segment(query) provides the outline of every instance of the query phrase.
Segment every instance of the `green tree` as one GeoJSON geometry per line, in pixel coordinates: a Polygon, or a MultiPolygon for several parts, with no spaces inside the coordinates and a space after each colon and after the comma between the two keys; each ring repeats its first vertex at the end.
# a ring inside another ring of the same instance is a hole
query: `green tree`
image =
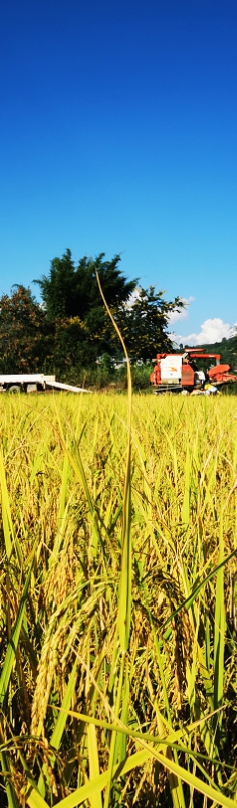
{"type": "Polygon", "coordinates": [[[202,343],[203,349],[209,353],[219,353],[221,356],[221,363],[229,364],[233,373],[237,374],[237,331],[233,336],[229,338],[225,338],[220,342],[209,344],[202,343]]]}
{"type": "Polygon", "coordinates": [[[118,312],[117,321],[125,341],[129,355],[132,357],[140,358],[146,361],[152,360],[158,352],[173,351],[174,347],[168,333],[169,321],[169,316],[174,310],[181,311],[184,306],[183,300],[179,297],[169,302],[164,299],[164,292],[160,291],[156,294],[154,286],[150,286],[148,289],[138,288],[137,293],[131,305],[123,305],[118,312]]]}
{"type": "Polygon", "coordinates": [[[100,294],[95,273],[99,274],[102,288],[109,307],[114,312],[128,300],[138,280],[127,281],[119,268],[120,256],[116,254],[111,261],[104,260],[106,254],[102,253],[94,260],[84,256],[75,267],[71,252],[68,248],[61,258],[54,258],[51,262],[49,274],[36,281],[39,285],[47,316],[49,320],[55,324],[56,334],[56,351],[57,363],[65,366],[65,353],[67,353],[67,360],[70,365],[80,359],[81,364],[87,365],[102,353],[107,352],[111,353],[114,338],[111,322],[105,310],[100,294]],[[76,340],[74,347],[72,336],[74,332],[76,340]]]}
{"type": "Polygon", "coordinates": [[[82,367],[86,367],[90,362],[94,360],[95,348],[88,329],[85,323],[78,317],[73,317],[69,318],[57,318],[54,322],[54,371],[62,377],[71,381],[75,380],[75,374],[82,367]]]}
{"type": "Polygon", "coordinates": [[[59,317],[78,317],[84,321],[89,318],[91,325],[94,321],[94,315],[98,316],[98,312],[104,311],[96,279],[96,272],[98,272],[105,297],[110,307],[118,306],[127,301],[130,295],[136,286],[137,280],[127,281],[122,274],[118,266],[121,257],[117,255],[110,261],[103,261],[105,254],[101,253],[95,260],[85,257],[81,258],[75,268],[71,252],[68,248],[61,258],[54,258],[51,262],[50,272],[48,277],[44,275],[42,279],[35,281],[40,285],[41,295],[45,305],[48,317],[53,320],[59,317]]]}
{"type": "Polygon", "coordinates": [[[0,373],[19,373],[38,372],[52,368],[54,344],[53,330],[47,319],[45,312],[32,295],[30,290],[22,285],[15,285],[10,296],[4,294],[0,300],[0,373]]]}
{"type": "Polygon", "coordinates": [[[54,258],[51,262],[49,274],[38,280],[45,309],[49,321],[54,324],[55,334],[55,366],[58,372],[63,369],[68,370],[81,365],[87,366],[103,354],[115,354],[121,347],[101,298],[96,277],[98,272],[102,289],[109,308],[115,317],[123,335],[130,355],[145,360],[151,360],[159,350],[173,350],[173,345],[168,335],[169,314],[176,309],[181,310],[184,304],[178,296],[174,301],[165,301],[163,292],[156,293],[153,285],[147,290],[139,288],[139,293],[132,302],[132,294],[136,290],[137,279],[128,282],[119,269],[120,256],[116,254],[111,261],[106,261],[104,252],[94,260],[83,256],[75,266],[71,252],[68,248],[61,258],[54,258]]]}

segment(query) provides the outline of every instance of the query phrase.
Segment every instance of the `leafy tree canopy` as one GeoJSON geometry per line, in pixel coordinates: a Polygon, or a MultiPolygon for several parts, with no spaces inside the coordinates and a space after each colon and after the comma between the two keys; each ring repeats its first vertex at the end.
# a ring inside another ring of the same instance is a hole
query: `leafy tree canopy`
{"type": "Polygon", "coordinates": [[[56,258],[52,261],[49,276],[44,276],[39,282],[44,305],[37,303],[30,290],[21,285],[13,287],[11,295],[3,295],[0,301],[0,373],[47,372],[54,372],[67,378],[79,372],[81,367],[87,367],[104,353],[114,355],[121,349],[118,338],[101,298],[96,278],[98,272],[104,295],[124,338],[130,356],[147,360],[153,359],[158,351],[173,351],[173,345],[168,334],[169,314],[176,309],[180,310],[184,304],[178,296],[174,301],[165,301],[163,292],[156,293],[154,285],[146,290],[136,286],[137,280],[127,281],[119,269],[119,256],[117,255],[109,262],[104,260],[104,253],[94,260],[83,257],[75,268],[70,250],[67,250],[61,259],[56,258]]]}
{"type": "Polygon", "coordinates": [[[209,344],[202,343],[202,346],[204,350],[210,353],[220,353],[221,357],[221,362],[225,363],[230,365],[232,372],[237,373],[237,330],[235,334],[229,338],[225,338],[220,342],[209,344]]]}
{"type": "Polygon", "coordinates": [[[164,292],[160,291],[156,293],[154,285],[146,289],[138,288],[137,293],[131,305],[124,305],[118,312],[117,320],[125,341],[130,356],[133,357],[141,358],[145,361],[152,360],[159,351],[174,351],[174,346],[168,334],[169,318],[170,313],[175,310],[180,311],[185,306],[182,300],[179,296],[172,301],[167,302],[164,298],[164,292]]]}
{"type": "MultiPolygon", "coordinates": [[[[137,279],[128,282],[119,269],[120,256],[116,254],[111,261],[106,261],[104,252],[94,260],[83,256],[75,267],[71,252],[68,248],[61,258],[54,258],[51,262],[49,274],[36,282],[40,285],[42,297],[49,320],[59,323],[56,327],[58,351],[62,344],[65,350],[70,333],[70,349],[72,353],[72,335],[75,331],[76,325],[80,322],[80,328],[77,327],[80,346],[75,347],[75,353],[80,354],[83,363],[83,343],[84,345],[84,363],[86,364],[104,352],[114,353],[118,347],[118,340],[104,307],[97,284],[96,273],[98,273],[105,298],[121,329],[130,355],[140,357],[145,360],[153,358],[159,350],[172,350],[173,346],[167,332],[170,313],[175,309],[181,309],[184,304],[178,296],[171,302],[164,301],[163,292],[155,293],[155,287],[150,286],[148,290],[140,289],[131,304],[131,296],[137,285],[137,279]],[[74,321],[74,326],[67,327],[67,320],[74,321]],[[83,323],[84,332],[80,329],[83,323]],[[59,324],[63,322],[63,328],[59,324]]],[[[73,362],[73,353],[70,354],[73,362]]]]}
{"type": "Polygon", "coordinates": [[[0,373],[18,373],[39,372],[49,367],[53,360],[53,346],[52,329],[49,325],[44,311],[32,295],[30,290],[22,285],[14,285],[11,296],[3,295],[0,300],[0,373]]]}
{"type": "Polygon", "coordinates": [[[76,267],[73,261],[71,252],[68,248],[61,258],[54,258],[51,262],[50,272],[48,277],[44,275],[41,280],[36,281],[40,286],[42,297],[49,319],[77,317],[84,321],[89,318],[90,327],[94,330],[101,325],[99,315],[104,309],[96,279],[96,272],[98,272],[105,297],[109,306],[113,308],[118,306],[127,301],[130,295],[136,286],[137,280],[127,281],[123,276],[118,266],[121,257],[117,255],[110,261],[103,261],[105,254],[101,253],[95,260],[85,257],[79,260],[76,267]]]}

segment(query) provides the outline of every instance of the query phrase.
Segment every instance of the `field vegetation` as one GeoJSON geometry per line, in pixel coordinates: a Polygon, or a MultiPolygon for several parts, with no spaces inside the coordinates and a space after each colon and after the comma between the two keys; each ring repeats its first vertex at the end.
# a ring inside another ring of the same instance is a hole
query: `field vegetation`
{"type": "Polygon", "coordinates": [[[197,398],[159,397],[134,394],[132,404],[129,397],[116,394],[0,396],[1,569],[1,602],[0,619],[1,655],[0,688],[1,709],[0,752],[1,760],[0,801],[2,806],[35,808],[88,806],[95,808],[122,806],[182,808],[221,805],[235,808],[237,790],[236,655],[237,625],[237,405],[235,397],[197,398]]]}

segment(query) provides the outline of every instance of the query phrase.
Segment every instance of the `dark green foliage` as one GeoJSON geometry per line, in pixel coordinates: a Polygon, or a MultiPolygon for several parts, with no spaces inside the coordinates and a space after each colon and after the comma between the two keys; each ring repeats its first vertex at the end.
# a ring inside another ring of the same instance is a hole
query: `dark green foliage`
{"type": "Polygon", "coordinates": [[[221,357],[221,362],[224,364],[229,364],[231,369],[233,373],[237,373],[237,334],[229,339],[224,339],[220,342],[202,346],[207,352],[212,353],[220,353],[221,357]]]}
{"type": "Polygon", "coordinates": [[[108,305],[117,322],[125,341],[130,356],[140,358],[145,361],[153,359],[159,350],[173,350],[173,345],[168,335],[169,315],[175,309],[181,310],[184,304],[178,296],[174,301],[164,301],[164,292],[155,293],[155,287],[151,286],[146,290],[139,287],[136,289],[137,279],[128,282],[122,275],[118,266],[120,259],[118,254],[110,261],[105,261],[103,252],[94,260],[86,257],[82,258],[75,267],[70,250],[66,250],[61,259],[57,258],[53,259],[48,277],[44,276],[38,281],[48,317],[53,321],[62,319],[65,323],[68,318],[79,318],[84,325],[85,347],[83,360],[84,364],[97,359],[100,354],[114,354],[118,349],[118,339],[106,312],[99,292],[96,276],[98,272],[102,289],[108,305]],[[131,295],[136,290],[133,302],[130,302],[131,295]]]}
{"type": "Polygon", "coordinates": [[[55,325],[56,342],[55,347],[55,367],[61,369],[75,365],[88,365],[96,360],[101,353],[111,353],[114,336],[113,328],[104,307],[97,284],[96,273],[98,273],[106,300],[112,312],[116,312],[128,299],[136,285],[136,281],[126,281],[119,268],[120,256],[116,255],[111,261],[105,261],[103,252],[94,260],[83,256],[75,267],[71,253],[68,248],[61,258],[55,258],[51,263],[49,276],[43,276],[41,280],[35,281],[39,284],[48,319],[55,325]]]}
{"type": "MultiPolygon", "coordinates": [[[[132,382],[133,390],[138,392],[143,391],[154,392],[153,387],[151,390],[150,383],[150,376],[154,368],[152,364],[143,364],[139,365],[135,363],[131,365],[132,382]]],[[[127,388],[127,382],[126,363],[124,366],[118,370],[116,372],[114,379],[114,386],[116,390],[125,389],[127,388]]]]}
{"type": "Polygon", "coordinates": [[[96,279],[96,272],[98,272],[105,297],[108,304],[112,309],[127,301],[135,287],[137,280],[127,282],[118,267],[121,256],[117,255],[110,261],[104,261],[104,253],[100,254],[95,260],[85,257],[79,260],[76,268],[72,259],[71,251],[67,249],[61,259],[57,258],[53,259],[48,277],[44,276],[36,282],[40,285],[42,298],[46,307],[48,317],[53,320],[58,317],[63,318],[78,317],[89,324],[91,332],[103,322],[101,315],[105,313],[96,279]]]}
{"type": "Polygon", "coordinates": [[[164,298],[164,292],[160,291],[156,293],[153,285],[146,290],[138,287],[136,298],[131,306],[123,305],[122,309],[119,310],[116,318],[124,338],[129,355],[147,361],[154,359],[159,351],[174,351],[173,343],[168,335],[169,317],[170,313],[175,310],[179,311],[185,306],[180,297],[176,297],[174,301],[167,302],[164,298]]]}
{"type": "Polygon", "coordinates": [[[54,344],[53,329],[47,318],[46,314],[42,308],[36,301],[29,290],[22,285],[14,285],[11,296],[3,295],[0,301],[0,373],[21,373],[36,372],[50,369],[53,361],[54,344]]]}
{"type": "Polygon", "coordinates": [[[173,351],[173,344],[168,336],[169,314],[173,311],[182,309],[184,305],[180,298],[167,302],[163,292],[156,293],[154,285],[145,290],[137,286],[137,279],[129,281],[123,276],[119,268],[120,256],[116,254],[111,261],[106,261],[104,252],[94,259],[83,257],[75,266],[71,252],[68,248],[61,258],[56,257],[51,262],[49,274],[36,281],[39,285],[43,301],[43,306],[36,302],[29,289],[21,285],[14,287],[11,296],[4,295],[0,302],[0,342],[1,352],[0,365],[2,373],[43,372],[53,372],[61,379],[79,383],[85,368],[93,380],[98,377],[98,387],[113,381],[113,366],[110,357],[116,357],[121,351],[120,342],[106,310],[99,291],[96,274],[99,278],[104,296],[121,332],[131,359],[141,359],[145,362],[153,360],[158,351],[173,351]],[[96,361],[103,355],[102,365],[97,368],[96,361]]]}

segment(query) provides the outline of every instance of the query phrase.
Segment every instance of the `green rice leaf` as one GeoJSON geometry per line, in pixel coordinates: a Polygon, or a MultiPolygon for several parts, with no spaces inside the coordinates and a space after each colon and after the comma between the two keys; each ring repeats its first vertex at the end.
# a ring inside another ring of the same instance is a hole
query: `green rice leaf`
{"type": "Polygon", "coordinates": [[[20,600],[17,617],[15,623],[11,638],[9,642],[3,667],[0,679],[0,705],[3,704],[7,691],[16,655],[22,623],[24,617],[25,607],[30,581],[33,562],[33,558],[26,578],[26,580],[20,600]]]}

